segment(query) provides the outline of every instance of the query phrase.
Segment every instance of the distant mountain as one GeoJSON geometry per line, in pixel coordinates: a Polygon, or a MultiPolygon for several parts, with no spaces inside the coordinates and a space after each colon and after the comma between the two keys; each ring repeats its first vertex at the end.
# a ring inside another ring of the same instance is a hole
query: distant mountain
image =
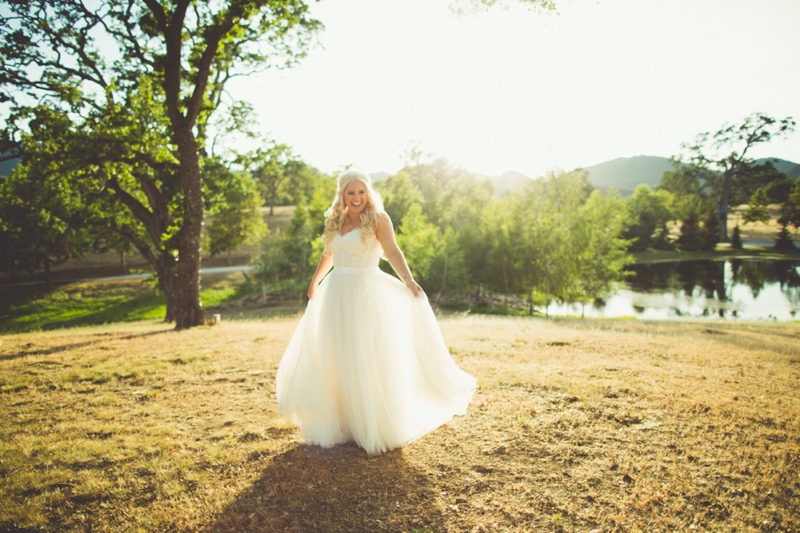
{"type": "Polygon", "coordinates": [[[584,168],[589,174],[589,181],[597,188],[604,191],[614,188],[624,196],[631,195],[639,184],[643,183],[649,185],[651,189],[655,189],[659,184],[663,173],[672,169],[672,163],[668,158],[656,156],[636,156],[628,158],[620,158],[584,168]]]}
{"type": "Polygon", "coordinates": [[[776,158],[764,158],[756,160],[757,165],[763,164],[768,161],[772,161],[775,168],[789,177],[794,179],[800,176],[800,164],[789,161],[776,158]]]}
{"type": "Polygon", "coordinates": [[[518,188],[524,183],[531,179],[526,176],[516,171],[508,171],[497,177],[486,177],[491,181],[494,186],[494,195],[497,197],[501,197],[518,188]]]}
{"type": "MultiPolygon", "coordinates": [[[[481,174],[474,174],[479,179],[485,179],[490,181],[494,186],[494,195],[498,197],[504,196],[520,186],[526,181],[530,179],[526,176],[516,171],[508,171],[499,176],[488,176],[481,174]]],[[[391,175],[385,172],[375,172],[369,174],[374,182],[385,181],[391,175]]]]}
{"type": "MultiPolygon", "coordinates": [[[[600,190],[606,191],[612,188],[617,189],[620,194],[624,196],[632,195],[636,187],[640,184],[647,184],[651,189],[655,189],[660,183],[663,173],[672,170],[672,163],[668,158],[656,156],[636,156],[629,158],[620,158],[584,168],[589,174],[589,181],[600,190]]],[[[793,162],[776,158],[763,158],[755,161],[756,164],[762,164],[768,160],[772,161],[776,169],[793,178],[800,176],[800,165],[793,162]]]]}
{"type": "MultiPolygon", "coordinates": [[[[9,176],[18,163],[19,163],[20,159],[15,159],[8,160],[0,161],[0,178],[4,178],[9,176]]],[[[6,155],[5,153],[1,155],[6,155]]]]}

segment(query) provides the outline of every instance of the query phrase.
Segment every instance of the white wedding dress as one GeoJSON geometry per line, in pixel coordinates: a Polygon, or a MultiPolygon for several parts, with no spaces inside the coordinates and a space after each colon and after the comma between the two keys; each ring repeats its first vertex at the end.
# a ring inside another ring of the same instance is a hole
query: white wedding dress
{"type": "Polygon", "coordinates": [[[277,397],[281,415],[291,419],[300,428],[307,443],[328,447],[353,440],[372,456],[406,444],[442,425],[456,415],[465,413],[476,386],[476,379],[458,368],[450,356],[427,298],[422,293],[418,298],[400,281],[378,269],[381,248],[376,237],[362,238],[362,229],[357,229],[342,236],[335,234],[330,244],[334,268],[319,285],[284,354],[277,373],[277,397]]]}

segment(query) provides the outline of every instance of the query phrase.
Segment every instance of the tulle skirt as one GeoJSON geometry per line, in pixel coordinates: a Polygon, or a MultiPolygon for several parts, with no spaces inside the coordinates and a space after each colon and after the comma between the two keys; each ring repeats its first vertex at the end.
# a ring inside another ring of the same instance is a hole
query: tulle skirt
{"type": "Polygon", "coordinates": [[[353,440],[372,456],[406,444],[447,422],[455,415],[464,414],[476,387],[476,379],[458,368],[445,345],[435,317],[425,296],[416,297],[401,282],[376,268],[361,269],[337,267],[323,280],[300,322],[280,363],[276,380],[280,414],[290,418],[300,428],[307,443],[328,447],[353,440]]]}

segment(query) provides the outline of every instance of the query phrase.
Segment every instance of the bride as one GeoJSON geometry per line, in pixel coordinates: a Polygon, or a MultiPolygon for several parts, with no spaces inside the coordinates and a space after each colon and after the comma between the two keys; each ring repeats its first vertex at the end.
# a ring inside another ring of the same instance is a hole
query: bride
{"type": "Polygon", "coordinates": [[[414,280],[404,257],[395,240],[392,224],[368,175],[357,171],[348,171],[339,176],[336,196],[326,215],[323,241],[325,248],[308,290],[309,304],[281,360],[276,379],[280,413],[299,426],[307,443],[328,447],[353,440],[370,455],[379,454],[406,444],[444,424],[456,415],[465,413],[476,386],[475,378],[459,369],[451,358],[424,292],[414,280]],[[382,252],[402,282],[377,269],[382,252]]]}

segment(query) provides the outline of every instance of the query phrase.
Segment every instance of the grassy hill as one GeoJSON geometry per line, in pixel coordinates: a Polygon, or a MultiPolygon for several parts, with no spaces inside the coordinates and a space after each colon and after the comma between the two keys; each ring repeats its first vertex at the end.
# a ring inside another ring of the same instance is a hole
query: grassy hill
{"type": "MultiPolygon", "coordinates": [[[[655,189],[660,183],[663,173],[672,170],[673,166],[669,158],[645,155],[626,158],[619,158],[584,168],[589,174],[589,179],[591,183],[601,190],[606,191],[613,188],[618,190],[623,196],[630,196],[639,184],[647,184],[651,189],[655,189]]],[[[755,164],[762,164],[768,160],[772,161],[777,169],[792,178],[797,178],[800,174],[800,165],[794,162],[773,158],[765,158],[756,160],[755,164]]]]}
{"type": "Polygon", "coordinates": [[[443,334],[456,363],[479,379],[479,389],[467,413],[404,448],[371,458],[352,444],[328,449],[305,445],[298,430],[278,413],[274,395],[277,364],[297,324],[298,317],[238,320],[225,318],[220,325],[179,332],[155,321],[3,336],[0,351],[0,531],[55,531],[340,532],[548,531],[797,531],[800,527],[797,505],[800,438],[798,323],[584,321],[451,316],[439,319],[443,334]]]}
{"type": "Polygon", "coordinates": [[[654,190],[658,185],[664,172],[672,170],[672,163],[668,158],[656,156],[646,156],[642,155],[628,158],[620,158],[584,168],[589,174],[589,179],[592,184],[604,191],[615,188],[624,196],[631,195],[639,184],[647,184],[654,190]]]}

